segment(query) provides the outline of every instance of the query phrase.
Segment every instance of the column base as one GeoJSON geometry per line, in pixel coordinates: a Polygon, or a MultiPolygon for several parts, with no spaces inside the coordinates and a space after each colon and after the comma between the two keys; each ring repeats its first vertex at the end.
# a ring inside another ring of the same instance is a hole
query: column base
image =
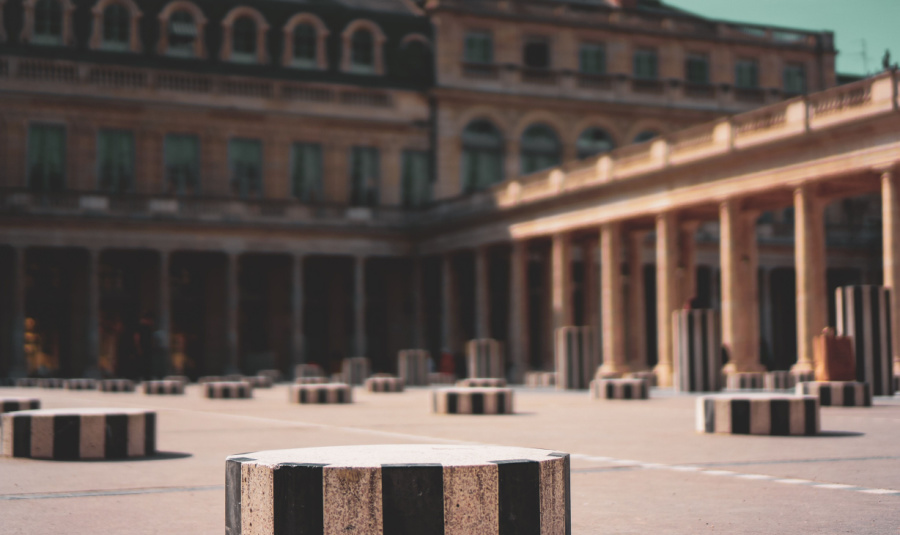
{"type": "Polygon", "coordinates": [[[730,362],[724,366],[721,371],[725,374],[738,373],[763,373],[767,371],[766,368],[757,362],[745,364],[743,363],[736,363],[730,362]]]}
{"type": "Polygon", "coordinates": [[[612,363],[604,363],[596,370],[595,378],[618,378],[631,371],[627,365],[621,365],[617,366],[612,363]]]}
{"type": "Polygon", "coordinates": [[[900,376],[900,361],[894,361],[893,366],[893,375],[896,376],[900,376]]]}
{"type": "Polygon", "coordinates": [[[657,385],[661,387],[669,387],[673,386],[673,368],[671,364],[665,363],[658,363],[653,370],[657,376],[657,385]]]}
{"type": "Polygon", "coordinates": [[[790,371],[796,373],[807,373],[814,372],[814,362],[798,362],[792,366],[790,371]]]}

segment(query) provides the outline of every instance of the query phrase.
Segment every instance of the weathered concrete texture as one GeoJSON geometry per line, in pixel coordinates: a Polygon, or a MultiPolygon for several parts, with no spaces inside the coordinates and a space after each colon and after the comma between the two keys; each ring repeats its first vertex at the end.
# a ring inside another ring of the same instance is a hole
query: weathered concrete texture
{"type": "Polygon", "coordinates": [[[821,406],[866,407],[872,407],[872,390],[868,383],[849,381],[834,381],[828,382],[815,381],[811,382],[801,382],[796,385],[796,394],[818,397],[821,406]]]}
{"type": "Polygon", "coordinates": [[[819,406],[818,398],[811,396],[795,396],[771,394],[732,394],[728,395],[705,396],[698,398],[696,404],[696,431],[703,433],[717,433],[767,435],[816,435],[820,429],[819,406]]]}
{"type": "Polygon", "coordinates": [[[642,379],[616,378],[610,379],[596,379],[591,382],[590,387],[591,399],[598,399],[641,400],[649,398],[649,387],[646,381],[642,379]]]}
{"type": "Polygon", "coordinates": [[[409,445],[375,445],[266,451],[236,455],[226,459],[226,533],[246,535],[292,533],[337,535],[350,532],[362,535],[403,534],[488,535],[512,533],[519,535],[571,535],[570,498],[570,462],[567,454],[535,449],[488,446],[409,445]]]}
{"type": "Polygon", "coordinates": [[[432,409],[434,413],[453,414],[510,414],[514,413],[513,404],[513,390],[509,388],[481,387],[458,387],[435,390],[432,397],[432,409]]]}
{"type": "Polygon", "coordinates": [[[328,383],[324,384],[296,384],[290,386],[290,399],[291,403],[314,404],[352,403],[352,387],[344,383],[328,383]]]}

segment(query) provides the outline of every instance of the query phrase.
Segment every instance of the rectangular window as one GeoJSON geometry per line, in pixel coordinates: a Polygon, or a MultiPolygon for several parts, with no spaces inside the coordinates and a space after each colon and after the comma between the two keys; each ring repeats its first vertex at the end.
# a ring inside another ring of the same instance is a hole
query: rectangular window
{"type": "Polygon", "coordinates": [[[293,143],[291,157],[291,176],[292,192],[295,198],[308,203],[320,202],[324,200],[323,193],[322,150],[320,144],[304,143],[293,143]]]}
{"type": "Polygon", "coordinates": [[[98,173],[98,186],[99,190],[110,193],[120,193],[132,191],[134,183],[135,154],[134,147],[134,137],[132,132],[119,130],[101,130],[98,135],[97,155],[98,173]]]}
{"type": "Polygon", "coordinates": [[[740,59],[736,61],[735,72],[735,87],[743,89],[754,89],[758,88],[758,62],[754,59],[740,59]]]}
{"type": "Polygon", "coordinates": [[[534,69],[549,69],[551,65],[550,52],[550,44],[545,38],[531,38],[526,41],[523,48],[523,63],[526,67],[534,69]]]}
{"type": "Polygon", "coordinates": [[[645,80],[654,80],[658,78],[657,63],[657,54],[656,50],[650,49],[637,49],[634,53],[634,78],[645,80]]]}
{"type": "Polygon", "coordinates": [[[199,172],[200,162],[199,140],[197,136],[189,135],[177,135],[171,134],[166,136],[164,149],[165,167],[165,181],[167,193],[180,195],[189,194],[195,194],[199,192],[200,180],[199,172]]]}
{"type": "Polygon", "coordinates": [[[231,176],[231,185],[233,193],[243,198],[253,195],[262,195],[262,145],[260,140],[252,139],[232,139],[229,144],[229,160],[231,176]]]}
{"type": "Polygon", "coordinates": [[[64,126],[58,125],[46,125],[34,124],[29,127],[27,156],[28,168],[27,182],[30,190],[42,192],[62,191],[65,186],[66,146],[66,131],[64,126]]]}
{"type": "Polygon", "coordinates": [[[352,147],[350,157],[350,180],[351,184],[350,201],[351,206],[376,206],[379,200],[380,159],[378,149],[373,147],[352,147]]]}
{"type": "Polygon", "coordinates": [[[468,32],[465,37],[464,61],[470,63],[493,63],[493,43],[492,34],[488,32],[468,32]]]}
{"type": "Polygon", "coordinates": [[[590,44],[582,44],[579,51],[579,70],[582,74],[595,75],[602,75],[606,74],[606,56],[605,45],[596,43],[590,44]]]}
{"type": "Polygon", "coordinates": [[[402,171],[402,204],[406,207],[419,207],[428,204],[432,199],[432,176],[430,170],[430,160],[429,153],[425,151],[418,151],[408,150],[403,152],[402,171]]]}
{"type": "Polygon", "coordinates": [[[707,55],[703,54],[692,53],[687,55],[685,63],[685,81],[692,84],[709,84],[710,80],[709,73],[709,59],[707,55]]]}
{"type": "Polygon", "coordinates": [[[806,92],[805,70],[803,65],[794,63],[795,64],[787,64],[784,69],[783,76],[784,92],[788,94],[801,94],[806,92]]]}

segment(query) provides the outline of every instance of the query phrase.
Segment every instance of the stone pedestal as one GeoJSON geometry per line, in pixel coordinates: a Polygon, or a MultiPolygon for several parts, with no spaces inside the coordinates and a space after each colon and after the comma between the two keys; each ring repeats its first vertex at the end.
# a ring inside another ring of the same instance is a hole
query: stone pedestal
{"type": "Polygon", "coordinates": [[[733,394],[729,395],[704,396],[697,399],[696,410],[696,430],[701,433],[751,434],[758,435],[817,435],[820,429],[819,400],[814,396],[796,396],[772,394],[733,394]]]}
{"type": "Polygon", "coordinates": [[[600,365],[600,354],[597,339],[596,329],[589,326],[581,327],[561,327],[555,331],[555,359],[557,378],[557,389],[587,389],[592,378],[600,365]]]}
{"type": "Polygon", "coordinates": [[[427,350],[419,349],[407,349],[399,351],[397,368],[398,376],[403,379],[407,386],[427,386],[429,383],[428,379],[430,354],[427,350]]]}
{"type": "Polygon", "coordinates": [[[504,447],[429,445],[382,445],[378,446],[349,446],[268,451],[235,455],[226,460],[226,535],[259,535],[276,533],[382,535],[567,535],[571,533],[570,506],[570,460],[567,454],[543,450],[504,447]]]}
{"type": "Polygon", "coordinates": [[[721,371],[722,367],[720,334],[718,313],[713,310],[704,309],[702,310],[678,310],[672,314],[673,339],[675,355],[675,387],[678,392],[705,392],[722,390],[721,371]]]}
{"type": "Polygon", "coordinates": [[[290,385],[290,401],[293,403],[308,404],[333,404],[352,403],[352,387],[344,383],[329,383],[323,384],[290,385]]]}
{"type": "Polygon", "coordinates": [[[440,389],[433,392],[432,401],[432,412],[446,414],[510,414],[514,413],[513,404],[513,391],[509,388],[477,387],[457,387],[440,389]]]}
{"type": "Polygon", "coordinates": [[[0,413],[13,412],[19,411],[40,409],[41,404],[39,399],[35,398],[24,398],[0,397],[0,413]]]}
{"type": "Polygon", "coordinates": [[[352,386],[358,386],[363,384],[365,379],[369,377],[371,368],[369,359],[365,357],[350,357],[343,360],[341,377],[343,382],[352,386]]]}
{"type": "Polygon", "coordinates": [[[467,378],[457,382],[456,386],[460,387],[477,388],[500,388],[508,386],[506,380],[501,378],[467,378]]]}
{"type": "Polygon", "coordinates": [[[242,378],[243,381],[250,383],[253,388],[271,388],[273,385],[273,380],[271,376],[263,375],[257,375],[255,376],[247,376],[242,378]]]}
{"type": "Polygon", "coordinates": [[[396,393],[403,392],[405,384],[403,378],[393,377],[371,377],[365,380],[365,387],[367,391],[379,393],[396,393]]]}
{"type": "Polygon", "coordinates": [[[839,287],[836,292],[837,334],[852,338],[856,363],[856,380],[871,384],[872,394],[878,396],[889,396],[894,394],[893,377],[893,360],[890,310],[892,297],[889,289],[881,286],[862,285],[839,287]]]}
{"type": "Polygon", "coordinates": [[[429,384],[436,385],[453,385],[456,381],[456,377],[453,373],[439,372],[433,372],[428,374],[428,378],[429,384]]]}
{"type": "Polygon", "coordinates": [[[246,382],[230,382],[208,382],[203,385],[204,397],[214,399],[243,399],[252,398],[253,392],[252,386],[246,382]]]}
{"type": "Polygon", "coordinates": [[[869,384],[855,381],[834,381],[826,382],[815,381],[811,382],[801,382],[796,385],[796,394],[813,396],[818,397],[821,406],[867,407],[872,406],[872,393],[869,384]]]}
{"type": "Polygon", "coordinates": [[[649,399],[649,388],[647,382],[642,379],[638,379],[616,378],[617,379],[596,379],[590,383],[590,387],[591,399],[605,399],[609,400],[616,399],[622,400],[645,399],[649,399]]]}
{"type": "Polygon", "coordinates": [[[4,456],[62,460],[93,459],[112,459],[149,456],[156,454],[156,412],[140,409],[77,409],[29,410],[2,414],[2,425],[3,431],[2,450],[4,456]]]}
{"type": "Polygon", "coordinates": [[[468,377],[493,377],[504,378],[506,376],[501,344],[497,340],[491,339],[476,339],[466,342],[467,373],[468,377]]]}
{"type": "Polygon", "coordinates": [[[161,380],[157,381],[146,381],[142,383],[143,391],[145,395],[179,395],[184,394],[184,383],[180,381],[172,381],[161,380]]]}
{"type": "Polygon", "coordinates": [[[765,380],[765,373],[761,372],[746,372],[742,373],[736,372],[726,374],[726,389],[731,390],[759,390],[763,389],[765,380]]]}
{"type": "Polygon", "coordinates": [[[329,378],[321,377],[299,377],[295,379],[294,384],[300,385],[307,384],[326,384],[330,382],[329,378]]]}

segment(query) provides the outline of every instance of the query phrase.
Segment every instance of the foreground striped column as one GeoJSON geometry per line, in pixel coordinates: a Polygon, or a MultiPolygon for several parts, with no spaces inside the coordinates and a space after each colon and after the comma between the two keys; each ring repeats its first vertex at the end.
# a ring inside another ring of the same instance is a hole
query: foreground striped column
{"type": "Polygon", "coordinates": [[[326,384],[319,384],[291,385],[290,390],[290,402],[304,404],[333,404],[352,403],[352,386],[342,383],[330,383],[326,384]]]}
{"type": "Polygon", "coordinates": [[[466,342],[467,373],[468,377],[493,377],[502,378],[506,376],[501,344],[497,340],[491,339],[476,339],[466,342]]]}
{"type": "Polygon", "coordinates": [[[221,382],[208,382],[202,385],[205,397],[212,399],[243,399],[252,398],[253,392],[252,386],[246,382],[225,381],[221,382]]]}
{"type": "Polygon", "coordinates": [[[525,373],[524,380],[525,378],[525,386],[530,387],[548,387],[556,385],[556,379],[557,375],[556,372],[532,371],[525,373]]]}
{"type": "Polygon", "coordinates": [[[156,380],[152,381],[146,381],[142,383],[144,394],[151,395],[177,395],[184,394],[185,383],[181,381],[168,380],[156,380]]]}
{"type": "Polygon", "coordinates": [[[871,384],[873,395],[880,396],[894,395],[890,306],[891,295],[889,289],[881,286],[867,285],[839,287],[836,292],[837,335],[852,337],[856,362],[856,380],[871,384]]]}
{"type": "Polygon", "coordinates": [[[364,357],[351,357],[344,359],[342,366],[342,378],[343,382],[352,386],[362,385],[366,378],[370,377],[370,363],[368,358],[364,357]]]}
{"type": "Polygon", "coordinates": [[[106,379],[98,381],[97,386],[99,391],[106,392],[135,392],[135,385],[134,381],[127,379],[106,379]]]}
{"type": "Polygon", "coordinates": [[[872,406],[872,391],[867,383],[848,381],[814,382],[801,382],[796,385],[796,395],[818,396],[820,406],[867,407],[872,406]]]}
{"type": "Polygon", "coordinates": [[[432,397],[432,412],[444,414],[510,414],[514,413],[513,404],[513,391],[509,388],[458,387],[460,388],[447,388],[435,390],[432,397]]]}
{"type": "Polygon", "coordinates": [[[726,375],[726,388],[730,390],[759,390],[763,389],[765,380],[765,372],[734,372],[726,375]]]}
{"type": "Polygon", "coordinates": [[[404,391],[404,382],[403,378],[393,377],[376,376],[366,379],[365,384],[366,391],[380,393],[398,393],[404,391]]]}
{"type": "Polygon", "coordinates": [[[373,535],[571,535],[570,460],[568,454],[536,449],[480,446],[380,445],[376,446],[349,446],[268,451],[236,455],[226,459],[226,535],[338,534],[373,535]]]}
{"type": "Polygon", "coordinates": [[[40,409],[40,400],[36,398],[22,398],[0,397],[0,413],[40,409]]]}
{"type": "Polygon", "coordinates": [[[489,378],[468,378],[457,381],[456,386],[461,387],[499,388],[506,387],[507,383],[505,379],[499,378],[489,378]]]}
{"type": "Polygon", "coordinates": [[[623,400],[640,399],[649,399],[649,386],[646,380],[634,378],[615,378],[613,379],[596,379],[592,381],[590,385],[591,399],[619,399],[623,400]]]}
{"type": "Polygon", "coordinates": [[[704,396],[697,399],[696,410],[696,431],[703,433],[716,433],[770,435],[817,435],[820,429],[819,400],[814,396],[797,396],[770,394],[734,394],[727,395],[704,396]]]}
{"type": "Polygon", "coordinates": [[[764,390],[770,391],[779,390],[793,390],[798,382],[814,381],[814,372],[777,371],[765,372],[764,383],[764,390]]]}
{"type": "Polygon", "coordinates": [[[65,384],[65,388],[69,390],[97,390],[97,383],[95,379],[85,378],[77,378],[75,379],[67,379],[65,384]]]}
{"type": "Polygon", "coordinates": [[[426,350],[418,349],[407,349],[398,352],[398,376],[403,379],[407,386],[427,386],[429,383],[428,377],[429,371],[430,353],[426,350]]]}
{"type": "Polygon", "coordinates": [[[672,313],[673,329],[673,342],[675,375],[674,380],[676,391],[687,392],[704,392],[721,390],[721,371],[722,367],[721,348],[721,340],[718,311],[699,309],[697,310],[679,310],[672,313]]]}
{"type": "Polygon", "coordinates": [[[140,409],[91,409],[78,409],[30,410],[2,414],[3,431],[2,449],[4,456],[62,460],[89,459],[108,459],[149,456],[156,454],[156,412],[140,409]]]}
{"type": "Polygon", "coordinates": [[[594,327],[561,327],[555,330],[555,360],[558,389],[586,389],[601,363],[596,331],[594,327]]]}

